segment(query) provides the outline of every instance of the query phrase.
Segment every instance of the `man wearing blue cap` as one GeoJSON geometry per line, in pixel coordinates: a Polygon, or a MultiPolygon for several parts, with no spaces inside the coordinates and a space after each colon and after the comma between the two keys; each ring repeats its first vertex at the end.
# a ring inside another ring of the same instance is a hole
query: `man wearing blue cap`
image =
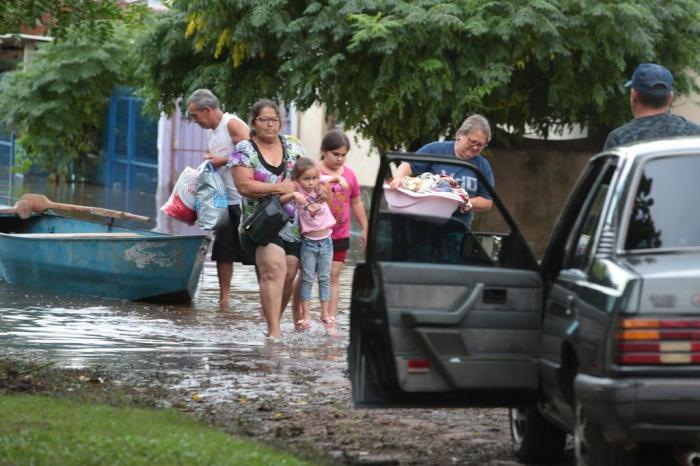
{"type": "Polygon", "coordinates": [[[631,87],[630,102],[634,119],[626,124],[611,131],[607,138],[603,150],[617,146],[645,140],[687,135],[700,135],[700,126],[692,123],[680,116],[668,113],[673,97],[672,87],[673,77],[670,71],[661,65],[650,63],[644,63],[639,65],[632,75],[632,79],[626,83],[624,87],[631,87]]]}

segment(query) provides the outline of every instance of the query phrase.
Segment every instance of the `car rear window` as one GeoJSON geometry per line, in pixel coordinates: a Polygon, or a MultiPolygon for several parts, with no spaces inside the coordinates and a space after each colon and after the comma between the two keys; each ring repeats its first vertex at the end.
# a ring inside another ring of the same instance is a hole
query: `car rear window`
{"type": "Polygon", "coordinates": [[[625,244],[626,250],[700,247],[700,215],[697,214],[700,201],[700,155],[657,158],[645,163],[633,203],[625,244]]]}

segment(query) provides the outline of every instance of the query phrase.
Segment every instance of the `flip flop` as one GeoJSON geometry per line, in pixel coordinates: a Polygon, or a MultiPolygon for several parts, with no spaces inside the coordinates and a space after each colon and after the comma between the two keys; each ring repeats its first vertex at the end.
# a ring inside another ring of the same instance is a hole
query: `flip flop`
{"type": "Polygon", "coordinates": [[[308,319],[301,319],[297,321],[296,321],[294,325],[296,331],[303,331],[308,330],[311,326],[311,325],[308,319]]]}
{"type": "Polygon", "coordinates": [[[325,318],[320,318],[320,321],[325,328],[328,335],[334,337],[339,335],[339,333],[336,327],[336,325],[335,318],[331,317],[323,317],[325,318]]]}
{"type": "Polygon", "coordinates": [[[319,319],[322,325],[328,329],[329,328],[335,328],[335,318],[331,317],[323,317],[319,319]]]}

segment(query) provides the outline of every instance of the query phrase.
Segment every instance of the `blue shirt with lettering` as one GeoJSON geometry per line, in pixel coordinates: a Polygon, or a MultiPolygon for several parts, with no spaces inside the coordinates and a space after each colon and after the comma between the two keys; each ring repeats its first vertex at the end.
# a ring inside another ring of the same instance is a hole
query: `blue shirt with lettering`
{"type": "MultiPolygon", "coordinates": [[[[427,172],[430,172],[434,174],[450,176],[460,183],[461,187],[472,197],[480,196],[489,199],[493,199],[483,185],[478,179],[472,170],[463,166],[443,163],[415,162],[410,162],[412,172],[414,176],[427,172]]],[[[416,152],[420,154],[430,154],[443,156],[457,159],[455,152],[455,141],[440,141],[430,143],[423,146],[416,152]]],[[[484,175],[492,188],[495,184],[492,169],[487,159],[480,154],[468,160],[468,161],[476,166],[484,175]]],[[[472,212],[464,214],[454,214],[464,221],[467,226],[470,226],[472,219],[472,212]]]]}

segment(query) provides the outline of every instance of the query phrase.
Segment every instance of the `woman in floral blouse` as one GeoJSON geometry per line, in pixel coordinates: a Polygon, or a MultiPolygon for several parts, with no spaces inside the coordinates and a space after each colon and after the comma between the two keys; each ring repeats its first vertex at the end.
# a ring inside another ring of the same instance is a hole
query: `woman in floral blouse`
{"type": "MultiPolygon", "coordinates": [[[[298,139],[280,134],[282,122],[278,105],[272,101],[264,99],[257,102],[251,107],[250,132],[250,139],[238,143],[229,161],[237,189],[243,197],[241,226],[250,215],[259,199],[271,195],[286,195],[295,192],[295,184],[291,179],[291,172],[298,157],[306,155],[298,139]]],[[[241,245],[250,257],[254,257],[259,276],[260,297],[263,315],[267,323],[268,330],[267,337],[280,338],[280,318],[291,296],[293,280],[299,266],[300,244],[300,235],[295,204],[291,202],[284,205],[293,220],[282,229],[276,239],[264,246],[256,244],[245,232],[239,230],[241,245]]]]}

